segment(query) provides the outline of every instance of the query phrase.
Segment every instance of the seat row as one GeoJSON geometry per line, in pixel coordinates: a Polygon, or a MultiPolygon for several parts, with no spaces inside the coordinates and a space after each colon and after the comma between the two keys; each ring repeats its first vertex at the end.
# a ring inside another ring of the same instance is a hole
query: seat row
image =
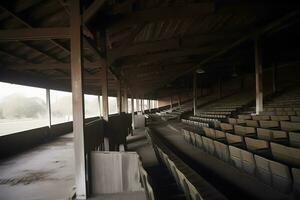
{"type": "Polygon", "coordinates": [[[186,119],[181,119],[181,122],[187,125],[193,126],[195,128],[209,127],[209,124],[208,123],[200,122],[195,121],[186,119]]]}
{"type": "Polygon", "coordinates": [[[141,162],[139,162],[140,179],[143,187],[145,191],[146,195],[146,199],[149,200],[154,200],[156,199],[154,193],[153,189],[150,183],[149,176],[145,169],[143,167],[141,162]]]}
{"type": "MultiPolygon", "coordinates": [[[[254,115],[246,114],[248,115],[243,114],[245,115],[238,115],[238,119],[235,120],[241,120],[241,123],[244,120],[259,120],[270,121],[268,120],[275,121],[287,121],[296,122],[300,122],[300,116],[286,115],[254,115]]],[[[232,118],[230,119],[234,119],[236,118],[232,118]]]]}
{"type": "Polygon", "coordinates": [[[252,127],[239,125],[235,125],[226,123],[220,123],[220,127],[222,131],[228,132],[230,133],[234,133],[237,135],[253,137],[260,139],[286,144],[288,144],[291,146],[296,147],[300,147],[300,133],[294,131],[299,129],[289,124],[289,122],[281,122],[282,124],[281,129],[283,129],[284,130],[274,129],[270,128],[270,125],[268,128],[252,127]]]}
{"type": "Polygon", "coordinates": [[[184,193],[187,200],[201,200],[203,199],[199,193],[196,188],[186,177],[183,172],[182,172],[176,167],[175,163],[171,160],[167,154],[163,152],[160,148],[156,146],[157,151],[160,158],[160,159],[167,168],[169,172],[175,179],[177,184],[181,189],[184,193]]]}
{"type": "Polygon", "coordinates": [[[225,162],[234,166],[244,172],[248,174],[256,176],[259,180],[263,182],[284,193],[289,193],[293,192],[298,198],[300,194],[300,171],[298,168],[294,168],[290,169],[287,165],[268,159],[245,150],[234,146],[225,144],[219,141],[191,132],[183,132],[185,140],[196,147],[201,149],[211,155],[225,162]]]}
{"type": "Polygon", "coordinates": [[[219,127],[220,121],[221,120],[210,118],[204,118],[196,116],[190,116],[189,119],[194,121],[207,123],[211,126],[215,127],[219,127]]]}
{"type": "Polygon", "coordinates": [[[203,114],[200,112],[201,113],[197,113],[198,118],[199,117],[206,118],[213,118],[220,119],[224,119],[228,116],[224,115],[216,114],[203,114]]]}

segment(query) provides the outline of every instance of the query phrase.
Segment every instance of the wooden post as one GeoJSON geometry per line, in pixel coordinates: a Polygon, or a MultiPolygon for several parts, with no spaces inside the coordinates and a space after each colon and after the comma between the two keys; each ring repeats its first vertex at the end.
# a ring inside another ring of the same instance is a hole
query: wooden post
{"type": "Polygon", "coordinates": [[[76,198],[77,199],[87,199],[86,166],[84,144],[84,108],[83,85],[83,79],[82,72],[83,68],[82,63],[82,36],[80,8],[80,0],[74,0],[70,2],[71,4],[70,18],[71,20],[71,44],[70,42],[71,50],[71,83],[72,87],[73,117],[74,148],[75,172],[76,198]]]}
{"type": "Polygon", "coordinates": [[[52,121],[51,114],[51,104],[50,93],[50,89],[47,88],[46,91],[46,104],[47,108],[48,122],[48,127],[51,128],[52,121]]]}
{"type": "Polygon", "coordinates": [[[131,100],[131,109],[132,113],[131,111],[132,119],[132,130],[136,129],[135,128],[135,119],[134,114],[135,116],[134,111],[134,99],[132,95],[131,100]]]}
{"type": "Polygon", "coordinates": [[[117,81],[117,85],[118,83],[117,88],[117,107],[118,113],[121,113],[122,111],[122,103],[121,88],[121,81],[117,81]]]}
{"type": "Polygon", "coordinates": [[[263,111],[263,86],[262,67],[262,51],[261,42],[260,38],[256,38],[255,41],[255,66],[256,84],[256,114],[258,114],[263,111]]]}
{"type": "Polygon", "coordinates": [[[124,92],[124,107],[123,105],[124,109],[124,112],[127,113],[128,113],[128,99],[127,90],[125,87],[124,92]]]}
{"type": "Polygon", "coordinates": [[[197,107],[197,74],[198,73],[194,72],[193,77],[193,109],[194,113],[193,111],[194,116],[196,115],[197,107]]]}

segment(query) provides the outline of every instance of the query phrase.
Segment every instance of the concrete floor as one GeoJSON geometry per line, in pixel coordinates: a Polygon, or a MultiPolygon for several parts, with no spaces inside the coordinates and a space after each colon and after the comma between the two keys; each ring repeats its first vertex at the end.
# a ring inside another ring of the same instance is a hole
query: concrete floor
{"type": "Polygon", "coordinates": [[[56,200],[68,198],[71,194],[75,184],[74,173],[74,166],[73,159],[74,161],[73,148],[73,134],[67,134],[69,135],[62,136],[55,140],[49,143],[41,145],[31,150],[5,160],[0,160],[0,199],[11,200],[20,200],[18,199],[26,200],[47,199],[56,200]]]}

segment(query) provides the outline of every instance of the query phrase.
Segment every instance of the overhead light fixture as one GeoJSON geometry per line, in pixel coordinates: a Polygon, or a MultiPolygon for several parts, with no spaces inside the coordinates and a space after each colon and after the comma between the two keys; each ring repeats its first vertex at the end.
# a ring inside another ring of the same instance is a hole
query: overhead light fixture
{"type": "Polygon", "coordinates": [[[196,70],[196,73],[201,74],[205,73],[205,71],[203,69],[199,68],[196,70]]]}

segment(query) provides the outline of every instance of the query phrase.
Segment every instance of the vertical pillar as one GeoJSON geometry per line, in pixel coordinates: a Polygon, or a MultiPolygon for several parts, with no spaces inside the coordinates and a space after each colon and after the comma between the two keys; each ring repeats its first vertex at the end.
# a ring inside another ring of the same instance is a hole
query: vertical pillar
{"type": "Polygon", "coordinates": [[[121,113],[122,111],[122,103],[121,88],[121,82],[119,79],[117,82],[117,107],[118,113],[121,113]]]}
{"type": "Polygon", "coordinates": [[[128,113],[128,99],[127,90],[125,87],[124,92],[124,112],[127,113],[128,113]]]}
{"type": "Polygon", "coordinates": [[[76,195],[77,199],[87,199],[86,174],[84,142],[84,101],[83,94],[82,59],[82,48],[81,23],[80,4],[80,0],[72,0],[71,3],[70,20],[71,18],[71,44],[70,42],[71,50],[71,83],[72,87],[73,117],[74,146],[75,173],[76,195]]]}
{"type": "Polygon", "coordinates": [[[148,112],[150,113],[151,112],[151,108],[150,99],[148,99],[148,112]]]}
{"type": "Polygon", "coordinates": [[[46,104],[47,108],[48,122],[48,127],[51,128],[52,121],[51,114],[51,106],[50,93],[50,89],[46,89],[46,104]]]}
{"type": "Polygon", "coordinates": [[[136,99],[136,109],[138,113],[140,107],[139,103],[139,99],[136,99]]]}
{"type": "MultiPolygon", "coordinates": [[[[103,119],[106,121],[108,121],[109,112],[108,103],[108,87],[107,70],[107,65],[103,65],[105,66],[102,66],[102,103],[103,119]]],[[[105,136],[104,139],[104,149],[105,151],[109,151],[109,140],[108,136],[105,136]]]]}
{"type": "Polygon", "coordinates": [[[272,85],[273,93],[276,93],[277,91],[277,66],[274,62],[272,70],[272,85]]]}
{"type": "Polygon", "coordinates": [[[172,96],[171,94],[170,101],[170,107],[172,110],[173,106],[173,101],[172,96]]]}
{"type": "Polygon", "coordinates": [[[131,103],[132,113],[131,111],[132,119],[132,130],[136,129],[135,128],[135,124],[134,113],[134,99],[135,98],[131,97],[131,103]]]}
{"type": "Polygon", "coordinates": [[[178,94],[178,106],[181,107],[181,101],[180,94],[178,94]]]}
{"type": "Polygon", "coordinates": [[[194,116],[196,115],[197,105],[197,74],[198,73],[194,72],[193,77],[193,106],[194,116]]]}
{"type": "Polygon", "coordinates": [[[102,115],[102,111],[101,113],[102,108],[101,110],[102,105],[101,100],[101,96],[98,96],[98,101],[99,113],[99,117],[103,116],[102,115]]]}
{"type": "Polygon", "coordinates": [[[256,84],[256,114],[258,114],[263,111],[263,87],[262,68],[262,51],[261,42],[260,38],[256,38],[255,41],[255,66],[256,84]]]}
{"type": "Polygon", "coordinates": [[[142,98],[140,104],[141,102],[141,112],[144,113],[144,100],[142,98]]]}

